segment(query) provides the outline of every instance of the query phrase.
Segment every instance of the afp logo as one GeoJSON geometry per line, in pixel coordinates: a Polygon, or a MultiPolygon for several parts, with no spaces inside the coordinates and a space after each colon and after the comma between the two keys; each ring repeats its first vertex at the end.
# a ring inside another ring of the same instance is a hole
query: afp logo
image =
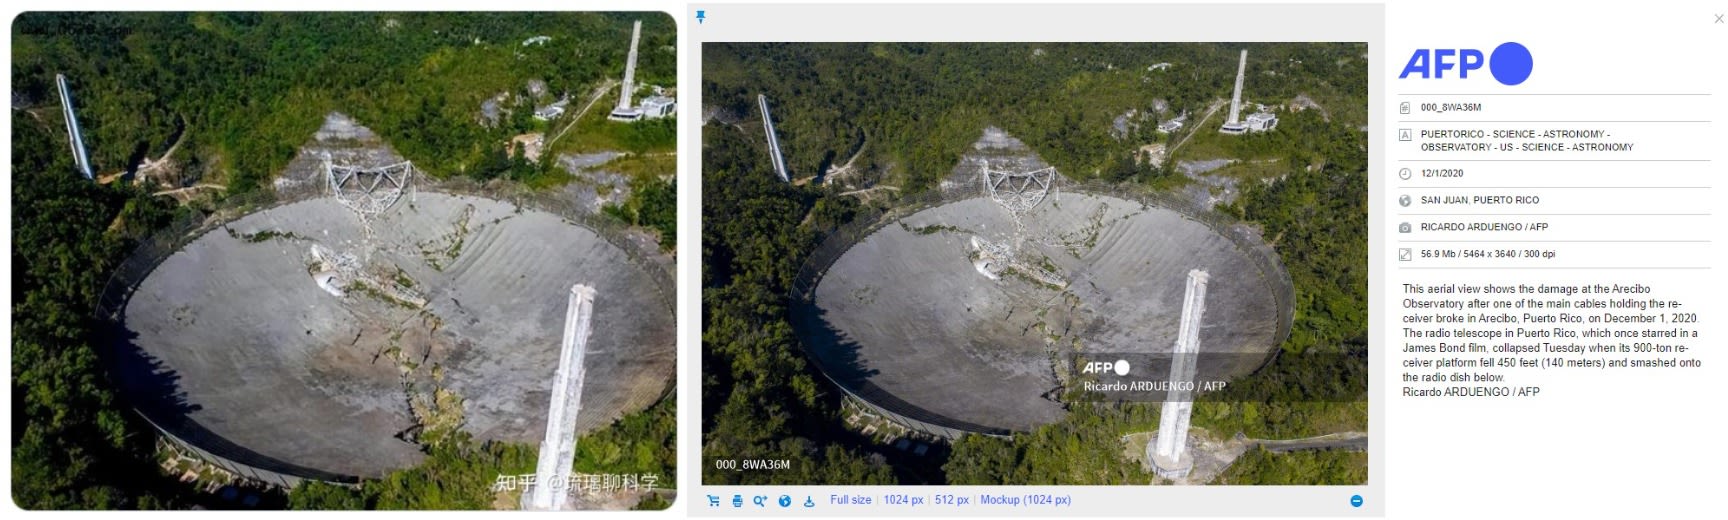
{"type": "Polygon", "coordinates": [[[1086,363],[1082,368],[1082,373],[1089,373],[1105,374],[1113,372],[1118,376],[1126,376],[1130,370],[1130,364],[1125,360],[1119,359],[1113,363],[1096,361],[1086,363]]]}
{"type": "Polygon", "coordinates": [[[1444,79],[1450,71],[1456,69],[1458,79],[1468,79],[1470,73],[1487,65],[1491,76],[1497,81],[1508,86],[1521,84],[1530,76],[1533,66],[1533,57],[1526,47],[1516,42],[1508,42],[1497,46],[1485,59],[1483,52],[1477,49],[1417,49],[1398,78],[1403,79],[1415,74],[1424,79],[1444,79]]]}

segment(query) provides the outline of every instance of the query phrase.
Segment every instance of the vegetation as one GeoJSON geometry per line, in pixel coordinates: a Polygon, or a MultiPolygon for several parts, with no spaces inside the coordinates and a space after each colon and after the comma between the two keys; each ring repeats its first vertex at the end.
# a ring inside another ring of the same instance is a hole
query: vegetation
{"type": "MultiPolygon", "coordinates": [[[[1293,333],[1270,364],[1195,407],[1194,425],[1219,434],[1278,439],[1366,429],[1366,235],[1366,61],[1360,44],[1143,45],[1139,44],[729,44],[704,46],[704,94],[725,122],[752,118],[756,93],[769,96],[789,167],[799,176],[818,172],[862,149],[857,165],[879,182],[899,184],[911,196],[945,178],[986,126],[1000,127],[1020,139],[1069,178],[1137,184],[1147,190],[1171,189],[1186,182],[1169,167],[1177,159],[1236,159],[1215,174],[1236,180],[1242,194],[1217,210],[1259,226],[1290,272],[1295,293],[1293,333]],[[1230,97],[1238,48],[1250,48],[1250,100],[1282,105],[1303,94],[1325,108],[1282,112],[1276,132],[1226,137],[1214,131],[1220,114],[1162,165],[1137,162],[1132,155],[1144,144],[1170,142],[1153,129],[1160,120],[1191,111],[1190,129],[1214,102],[1230,97]],[[1172,108],[1112,136],[1114,119],[1133,109],[1144,115],[1157,100],[1172,108]],[[1147,70],[1156,62],[1173,62],[1167,70],[1147,70]]],[[[704,459],[790,458],[797,473],[704,470],[703,483],[876,483],[889,476],[899,483],[1008,484],[1116,484],[1149,482],[1152,476],[1123,461],[1122,435],[1156,429],[1158,409],[1144,403],[1096,403],[1094,396],[1065,395],[1070,413],[1061,421],[1004,439],[971,435],[932,455],[941,467],[933,478],[893,464],[887,472],[858,457],[877,447],[838,428],[833,395],[841,394],[808,365],[791,330],[786,295],[812,245],[859,212],[858,203],[827,188],[781,184],[766,164],[767,151],[755,124],[706,124],[703,137],[704,459]],[[820,462],[847,467],[847,472],[801,469],[820,462]]],[[[1312,482],[1360,482],[1353,473],[1328,464],[1312,482]]],[[[1273,466],[1290,459],[1274,458],[1249,464],[1273,466]]]]}
{"type": "Polygon", "coordinates": [[[632,183],[633,189],[629,197],[623,204],[604,206],[603,211],[630,224],[650,228],[658,231],[660,247],[669,250],[676,245],[676,215],[677,207],[675,182],[664,181],[658,178],[647,178],[632,183]]]}
{"type": "Polygon", "coordinates": [[[186,490],[158,472],[153,463],[154,435],[119,400],[99,359],[103,336],[94,307],[110,273],[136,238],[167,221],[170,209],[158,200],[132,189],[101,188],[78,177],[50,130],[13,111],[12,254],[12,499],[25,509],[88,509],[173,507],[187,503],[186,490]]]}
{"type": "Polygon", "coordinates": [[[1244,485],[1348,485],[1367,483],[1367,454],[1363,452],[1331,450],[1274,453],[1262,448],[1258,448],[1245,453],[1215,482],[1219,484],[1244,485]]]}
{"type": "Polygon", "coordinates": [[[734,471],[707,464],[702,468],[704,484],[890,483],[895,480],[888,467],[870,461],[864,454],[836,440],[846,437],[837,418],[839,393],[823,390],[820,376],[807,364],[787,319],[787,291],[802,258],[814,244],[818,234],[847,219],[854,208],[844,199],[822,199],[819,204],[816,191],[779,182],[735,132],[711,127],[705,133],[703,213],[703,285],[704,315],[702,396],[704,400],[703,453],[705,460],[769,459],[789,461],[786,471],[734,471]]]}
{"type": "Polygon", "coordinates": [[[1169,136],[1155,132],[1156,123],[1189,111],[1191,127],[1214,101],[1231,96],[1239,49],[1249,48],[1250,100],[1279,105],[1305,94],[1328,109],[1328,120],[1350,130],[1366,124],[1367,49],[1362,44],[1242,45],[1077,43],[1020,44],[879,43],[875,44],[738,44],[704,45],[703,99],[730,118],[753,118],[757,94],[765,94],[771,103],[787,164],[797,177],[815,174],[861,150],[858,165],[905,189],[927,188],[949,173],[985,126],[998,126],[1021,139],[1069,178],[1133,179],[1161,188],[1173,181],[1160,165],[1136,165],[1132,157],[1141,145],[1165,142],[1169,136]],[[1115,120],[1132,109],[1144,117],[1158,99],[1166,102],[1170,111],[1141,120],[1122,134],[1112,135],[1115,120]],[[1173,62],[1167,70],[1148,70],[1156,62],[1173,62]]]}
{"type": "Polygon", "coordinates": [[[1113,405],[1084,403],[1072,407],[1068,416],[1060,422],[1042,427],[1029,434],[1018,434],[1009,440],[971,434],[955,442],[953,454],[944,467],[950,485],[1103,485],[1148,484],[1153,477],[1136,465],[1123,462],[1122,435],[1153,429],[1156,422],[1157,410],[1155,406],[1140,404],[1113,405]]]}
{"type": "MultiPolygon", "coordinates": [[[[537,460],[536,447],[522,444],[473,441],[465,432],[457,432],[446,442],[429,446],[426,459],[416,467],[393,472],[380,479],[363,483],[358,489],[316,482],[304,482],[289,494],[289,508],[303,510],[404,509],[427,510],[480,510],[497,508],[502,493],[492,489],[498,476],[534,474],[537,460]]],[[[625,416],[608,427],[578,437],[574,471],[583,474],[657,475],[656,489],[674,488],[676,415],[674,401],[668,397],[645,411],[625,416]]],[[[667,501],[648,495],[638,507],[665,509],[667,501]]],[[[501,505],[512,509],[516,503],[507,501],[501,505]]]]}

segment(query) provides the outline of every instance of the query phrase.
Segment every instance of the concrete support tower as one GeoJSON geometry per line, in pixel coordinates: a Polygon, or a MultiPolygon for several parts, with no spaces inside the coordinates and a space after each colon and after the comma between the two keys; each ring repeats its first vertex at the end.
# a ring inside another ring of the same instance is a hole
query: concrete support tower
{"type": "Polygon", "coordinates": [[[619,102],[615,111],[628,111],[633,109],[633,94],[635,89],[634,78],[634,70],[636,66],[638,54],[638,46],[641,29],[641,20],[634,21],[632,39],[628,56],[619,102]]]}
{"type": "Polygon", "coordinates": [[[1240,123],[1241,92],[1243,88],[1247,50],[1243,49],[1240,54],[1238,70],[1228,120],[1220,130],[1225,133],[1239,134],[1246,131],[1246,127],[1240,123]]]}
{"type": "Polygon", "coordinates": [[[591,320],[595,290],[589,286],[578,284],[571,287],[559,365],[555,372],[545,434],[539,453],[536,469],[536,484],[524,497],[524,509],[537,510],[563,510],[569,502],[569,482],[575,447],[575,425],[579,412],[585,372],[584,362],[586,343],[590,335],[591,320]]]}
{"type": "Polygon", "coordinates": [[[790,182],[789,175],[783,157],[769,110],[765,95],[759,94],[758,99],[773,164],[776,173],[785,182],[790,182]]]}
{"type": "Polygon", "coordinates": [[[614,110],[609,114],[608,118],[613,121],[632,122],[642,119],[642,111],[634,105],[633,95],[636,88],[634,81],[634,71],[637,60],[641,24],[639,20],[634,22],[632,38],[618,104],[614,110]]]}
{"type": "Polygon", "coordinates": [[[1156,436],[1147,448],[1148,455],[1153,462],[1155,473],[1163,478],[1178,479],[1187,476],[1193,465],[1193,459],[1186,451],[1190,421],[1193,405],[1193,390],[1199,347],[1199,341],[1208,273],[1196,268],[1188,273],[1186,291],[1177,340],[1172,351],[1171,385],[1161,411],[1159,428],[1156,436]]]}
{"type": "Polygon", "coordinates": [[[72,102],[72,98],[66,77],[62,74],[56,74],[57,89],[60,99],[72,154],[78,171],[87,179],[94,179],[93,171],[76,117],[72,102]]]}

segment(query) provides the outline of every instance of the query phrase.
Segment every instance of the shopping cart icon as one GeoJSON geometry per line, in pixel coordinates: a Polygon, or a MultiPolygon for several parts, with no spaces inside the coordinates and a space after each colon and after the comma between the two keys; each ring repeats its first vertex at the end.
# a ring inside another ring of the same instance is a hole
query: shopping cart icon
{"type": "Polygon", "coordinates": [[[720,503],[720,497],[715,495],[706,495],[708,501],[709,507],[719,507],[720,503]]]}

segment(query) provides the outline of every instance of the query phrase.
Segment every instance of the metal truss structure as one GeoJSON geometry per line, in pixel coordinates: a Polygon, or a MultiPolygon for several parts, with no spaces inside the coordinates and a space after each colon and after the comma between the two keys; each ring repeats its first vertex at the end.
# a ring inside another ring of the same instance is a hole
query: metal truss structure
{"type": "Polygon", "coordinates": [[[1011,172],[1003,170],[992,170],[987,160],[983,165],[981,179],[985,190],[993,200],[1002,205],[1018,221],[1020,217],[1043,201],[1055,184],[1056,171],[1053,166],[1029,172],[1011,172]]]}
{"type": "Polygon", "coordinates": [[[364,220],[368,221],[392,207],[405,193],[412,193],[415,169],[410,161],[379,167],[369,168],[334,164],[327,153],[323,159],[324,176],[331,193],[345,206],[356,212],[364,220]]]}
{"type": "Polygon", "coordinates": [[[1025,240],[1026,228],[1021,218],[1044,200],[1055,186],[1056,172],[1054,166],[1027,172],[1015,172],[992,169],[988,161],[983,161],[980,178],[985,192],[996,202],[1008,211],[1016,227],[1013,243],[994,243],[974,235],[970,243],[975,254],[974,268],[992,280],[998,279],[1003,272],[1011,270],[1039,282],[1058,287],[1067,287],[1067,282],[1061,276],[1021,260],[1017,252],[1025,240]]]}

